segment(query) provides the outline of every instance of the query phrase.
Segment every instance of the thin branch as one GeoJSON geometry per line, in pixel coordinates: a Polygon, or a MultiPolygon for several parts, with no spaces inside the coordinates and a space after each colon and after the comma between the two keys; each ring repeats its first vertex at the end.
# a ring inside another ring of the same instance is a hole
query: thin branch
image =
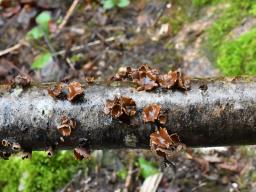
{"type": "Polygon", "coordinates": [[[0,51],[0,57],[7,54],[17,50],[18,49],[22,47],[23,43],[19,42],[21,43],[18,43],[11,47],[4,50],[0,51]]]}
{"type": "Polygon", "coordinates": [[[68,10],[63,20],[60,25],[59,24],[58,31],[55,33],[57,34],[61,31],[66,24],[73,13],[75,9],[79,2],[79,0],[74,0],[72,4],[68,10]]]}
{"type": "MultiPolygon", "coordinates": [[[[221,78],[217,79],[212,78],[208,79],[192,79],[191,89],[185,93],[178,90],[166,90],[158,89],[150,92],[142,91],[136,91],[133,84],[102,82],[97,82],[93,85],[83,84],[84,90],[84,95],[76,102],[52,98],[47,91],[47,87],[56,84],[52,83],[43,84],[37,83],[23,90],[19,87],[11,88],[7,85],[0,85],[0,140],[7,139],[13,140],[21,145],[22,148],[29,148],[35,150],[41,150],[51,146],[57,149],[70,149],[79,146],[82,142],[86,141],[92,149],[113,148],[149,148],[149,142],[150,134],[156,130],[154,124],[145,124],[142,117],[143,109],[153,103],[159,104],[162,111],[167,115],[167,120],[163,127],[167,128],[168,133],[177,133],[183,143],[190,147],[201,146],[242,145],[243,144],[256,144],[256,133],[255,129],[256,119],[256,79],[251,78],[233,79],[227,79],[221,78]],[[113,99],[121,96],[126,96],[132,98],[136,104],[136,114],[129,121],[112,118],[112,116],[104,113],[104,107],[108,99],[113,99]],[[71,135],[63,138],[57,127],[60,127],[60,122],[63,115],[76,119],[76,128],[72,130],[71,135]]],[[[5,149],[0,145],[0,151],[5,149]]]]}

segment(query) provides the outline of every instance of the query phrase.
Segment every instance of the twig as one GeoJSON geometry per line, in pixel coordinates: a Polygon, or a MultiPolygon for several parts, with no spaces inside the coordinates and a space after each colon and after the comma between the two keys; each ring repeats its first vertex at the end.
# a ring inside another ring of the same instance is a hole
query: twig
{"type": "Polygon", "coordinates": [[[133,159],[132,159],[129,164],[129,167],[128,174],[125,181],[125,191],[129,191],[129,189],[131,185],[132,178],[133,172],[133,159]]]}
{"type": "Polygon", "coordinates": [[[74,0],[72,4],[68,10],[63,20],[60,25],[59,24],[58,30],[56,34],[58,34],[66,24],[68,20],[73,13],[75,9],[79,2],[79,0],[74,0]]]}
{"type": "Polygon", "coordinates": [[[20,47],[24,44],[20,42],[11,47],[4,50],[0,51],[0,57],[14,51],[20,48],[20,47]]]}
{"type": "Polygon", "coordinates": [[[60,192],[65,192],[72,183],[74,183],[78,178],[79,180],[80,175],[81,177],[82,171],[83,170],[79,170],[73,177],[64,187],[64,188],[61,189],[60,192]]]}
{"type": "MultiPolygon", "coordinates": [[[[103,42],[99,40],[95,40],[97,41],[90,42],[84,45],[75,46],[70,49],[71,52],[79,51],[87,47],[89,47],[101,44],[103,42]]],[[[117,38],[115,37],[112,37],[108,38],[104,41],[106,42],[110,42],[115,40],[117,38]]],[[[62,55],[66,53],[66,50],[62,50],[60,51],[55,53],[55,55],[62,55]]]]}

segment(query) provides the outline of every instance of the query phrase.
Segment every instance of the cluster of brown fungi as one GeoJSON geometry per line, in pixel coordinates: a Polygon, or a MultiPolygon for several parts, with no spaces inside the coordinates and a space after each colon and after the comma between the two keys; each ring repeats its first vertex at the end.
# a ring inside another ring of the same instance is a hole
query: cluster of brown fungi
{"type": "MultiPolygon", "coordinates": [[[[135,83],[138,91],[143,91],[141,90],[150,91],[159,87],[165,89],[179,89],[185,91],[190,90],[190,79],[182,74],[180,71],[170,71],[166,74],[160,74],[158,70],[152,68],[147,65],[143,65],[137,69],[129,67],[110,78],[113,81],[131,81],[135,83]]],[[[156,127],[155,132],[150,134],[150,147],[153,153],[166,159],[173,156],[184,147],[180,140],[178,135],[175,133],[170,135],[164,127],[167,121],[167,115],[161,110],[161,106],[157,104],[152,104],[143,108],[142,117],[144,124],[148,123],[156,127]]],[[[127,96],[120,96],[122,97],[117,97],[112,100],[106,100],[104,112],[112,116],[112,118],[121,120],[123,121],[135,116],[137,112],[136,109],[136,104],[134,100],[127,96]]],[[[66,99],[71,102],[76,100],[83,96],[84,90],[79,82],[74,81],[69,83],[59,83],[54,86],[48,88],[48,94],[55,99],[66,99]]],[[[76,128],[77,124],[76,120],[63,115],[60,119],[60,125],[56,127],[61,135],[60,140],[64,143],[64,137],[70,136],[73,130],[76,128]]],[[[5,139],[0,144],[12,152],[0,152],[0,156],[4,159],[8,159],[11,153],[21,151],[21,147],[18,143],[9,141],[5,139]]],[[[74,149],[74,155],[77,160],[88,159],[90,155],[90,151],[87,145],[82,144],[74,149]]],[[[31,82],[29,78],[21,76],[16,76],[14,83],[15,86],[20,86],[23,88],[29,87],[31,82]]],[[[31,158],[32,150],[23,150],[22,155],[22,159],[31,158]]],[[[53,154],[53,147],[48,147],[47,154],[50,158],[53,154]]],[[[89,79],[87,83],[92,83],[95,79],[89,79]]]]}
{"type": "MultiPolygon", "coordinates": [[[[140,91],[144,90],[146,91],[150,91],[156,88],[160,87],[164,89],[179,89],[185,91],[190,90],[190,80],[187,76],[182,75],[180,71],[170,71],[166,74],[160,74],[158,70],[150,68],[148,65],[143,65],[137,69],[135,69],[128,67],[124,70],[111,77],[111,80],[118,81],[130,81],[134,82],[137,86],[137,90],[140,91]]],[[[145,124],[148,123],[156,127],[155,132],[150,134],[150,145],[151,151],[157,155],[166,159],[173,157],[186,146],[181,143],[180,139],[177,133],[169,135],[166,128],[164,128],[167,121],[167,117],[165,113],[161,110],[161,106],[157,104],[151,104],[151,105],[144,107],[142,114],[143,123],[145,124]]],[[[105,104],[105,113],[110,114],[112,118],[122,120],[123,116],[130,117],[135,116],[136,112],[136,105],[135,101],[131,98],[126,96],[122,96],[111,100],[107,100],[105,104]]]]}
{"type": "Polygon", "coordinates": [[[161,74],[157,69],[153,69],[147,65],[145,64],[136,69],[129,67],[126,68],[126,69],[119,72],[115,75],[111,77],[111,80],[116,81],[125,81],[134,82],[137,86],[137,90],[140,91],[142,90],[149,91],[159,87],[166,89],[175,89],[188,90],[190,87],[190,79],[182,74],[179,70],[171,71],[170,71],[166,74],[161,74]]]}
{"type": "Polygon", "coordinates": [[[23,150],[21,149],[21,145],[13,140],[14,139],[3,139],[0,144],[1,146],[5,148],[5,151],[1,151],[0,153],[0,157],[5,160],[8,160],[11,155],[13,154],[17,154],[17,153],[21,154],[21,158],[24,159],[31,158],[31,154],[32,152],[27,150],[23,150]]]}
{"type": "Polygon", "coordinates": [[[48,88],[48,92],[51,97],[58,99],[66,99],[69,101],[74,101],[80,97],[84,94],[84,90],[79,82],[73,81],[68,84],[64,83],[59,83],[56,85],[48,88]]]}

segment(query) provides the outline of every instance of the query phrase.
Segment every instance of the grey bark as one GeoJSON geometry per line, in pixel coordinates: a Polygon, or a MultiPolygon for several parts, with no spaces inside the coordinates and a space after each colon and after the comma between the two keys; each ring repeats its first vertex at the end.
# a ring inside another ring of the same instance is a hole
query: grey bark
{"type": "MultiPolygon", "coordinates": [[[[26,89],[18,88],[7,90],[3,84],[0,88],[0,140],[6,139],[19,143],[21,147],[27,149],[40,150],[52,146],[57,149],[70,149],[77,146],[86,139],[89,147],[93,149],[112,148],[149,148],[149,136],[156,128],[148,124],[144,124],[142,120],[142,111],[145,106],[154,103],[160,104],[169,117],[165,127],[167,128],[169,133],[178,133],[183,143],[190,147],[203,146],[238,145],[247,144],[256,144],[256,81],[252,78],[234,79],[233,81],[221,78],[218,79],[193,79],[191,90],[184,92],[177,90],[163,90],[157,89],[151,92],[137,91],[132,84],[96,84],[91,86],[84,84],[85,89],[83,98],[79,101],[72,103],[66,100],[56,100],[47,94],[47,88],[48,84],[35,84],[26,89]],[[104,113],[104,105],[107,99],[112,99],[121,95],[130,97],[135,100],[137,107],[137,114],[129,123],[114,119],[104,113]],[[77,127],[69,137],[64,137],[64,143],[60,139],[60,134],[57,129],[62,114],[76,119],[77,123],[77,127]]],[[[4,150],[4,146],[0,146],[0,150],[4,150]]]]}

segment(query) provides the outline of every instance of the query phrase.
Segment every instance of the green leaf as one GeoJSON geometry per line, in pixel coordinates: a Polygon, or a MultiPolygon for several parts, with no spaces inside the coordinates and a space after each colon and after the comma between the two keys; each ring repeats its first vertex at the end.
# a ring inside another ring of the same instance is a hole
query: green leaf
{"type": "Polygon", "coordinates": [[[141,175],[144,179],[152,175],[159,173],[158,169],[156,167],[153,163],[146,160],[142,157],[140,157],[138,161],[141,172],[141,175]]]}
{"type": "Polygon", "coordinates": [[[48,23],[51,19],[51,15],[49,11],[44,11],[40,13],[36,18],[36,23],[39,25],[43,26],[47,25],[48,28],[48,23]]]}
{"type": "Polygon", "coordinates": [[[117,173],[117,177],[123,181],[125,180],[128,174],[128,171],[124,168],[120,169],[117,173]]]}
{"type": "Polygon", "coordinates": [[[41,28],[37,26],[38,27],[34,27],[26,34],[26,38],[29,40],[33,39],[34,40],[40,39],[42,36],[43,38],[44,32],[42,29],[43,28],[41,28]]]}
{"type": "Polygon", "coordinates": [[[46,65],[53,60],[51,53],[47,52],[46,53],[38,55],[34,60],[31,66],[33,70],[34,69],[40,69],[44,67],[46,65]]]}
{"type": "Polygon", "coordinates": [[[130,1],[128,0],[119,0],[118,4],[116,5],[121,8],[127,7],[130,3],[130,1]]]}
{"type": "Polygon", "coordinates": [[[107,10],[111,9],[115,7],[115,0],[104,0],[103,4],[103,8],[107,10]]]}

